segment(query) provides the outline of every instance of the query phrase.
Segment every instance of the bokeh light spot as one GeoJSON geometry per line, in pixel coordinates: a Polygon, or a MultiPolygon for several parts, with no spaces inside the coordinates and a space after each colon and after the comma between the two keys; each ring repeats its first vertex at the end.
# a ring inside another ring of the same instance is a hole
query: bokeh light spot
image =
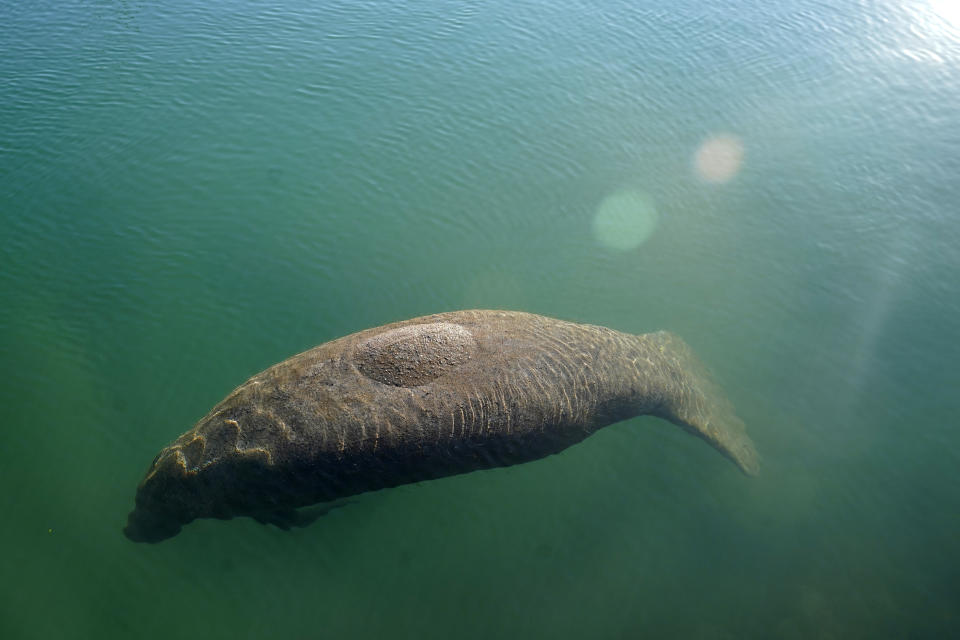
{"type": "Polygon", "coordinates": [[[658,221],[658,215],[652,199],[640,190],[625,189],[609,194],[598,206],[593,222],[593,231],[596,239],[601,245],[613,249],[623,251],[635,248],[647,240],[654,231],[658,221]]]}
{"type": "Polygon", "coordinates": [[[742,142],[738,137],[731,134],[719,134],[709,138],[701,144],[695,155],[694,166],[697,175],[704,180],[713,183],[726,183],[739,173],[742,165],[744,154],[744,148],[742,142]]]}

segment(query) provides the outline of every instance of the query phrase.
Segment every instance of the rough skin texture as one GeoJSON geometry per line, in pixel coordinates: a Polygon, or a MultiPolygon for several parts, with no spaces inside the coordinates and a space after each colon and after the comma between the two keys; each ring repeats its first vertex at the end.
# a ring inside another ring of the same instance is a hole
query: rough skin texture
{"type": "Polygon", "coordinates": [[[668,332],[636,335],[519,312],[474,310],[437,314],[375,328],[322,344],[259,373],[231,393],[192,428],[159,453],[139,488],[125,533],[133,541],[156,542],[172,536],[193,519],[247,516],[282,526],[297,522],[294,509],[359,493],[476,470],[531,461],[563,450],[608,425],[642,413],[662,417],[705,439],[751,476],[758,470],[757,454],[740,420],[683,341],[668,332]]]}

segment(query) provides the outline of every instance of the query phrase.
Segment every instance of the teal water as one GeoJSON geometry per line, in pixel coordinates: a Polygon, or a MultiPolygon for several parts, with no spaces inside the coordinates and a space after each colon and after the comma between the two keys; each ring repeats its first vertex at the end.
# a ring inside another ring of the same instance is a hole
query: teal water
{"type": "Polygon", "coordinates": [[[794,2],[306,2],[69,0],[1,3],[0,10],[0,439],[0,638],[521,638],[934,638],[960,634],[960,342],[960,110],[960,7],[949,0],[794,2]],[[247,377],[289,355],[353,331],[435,311],[474,307],[519,309],[636,332],[670,329],[687,339],[725,387],[764,457],[763,473],[751,480],[701,442],[652,417],[625,421],[548,460],[368,494],[299,531],[284,532],[246,520],[196,522],[162,545],[134,545],[121,534],[138,482],[156,453],[247,377]]]}

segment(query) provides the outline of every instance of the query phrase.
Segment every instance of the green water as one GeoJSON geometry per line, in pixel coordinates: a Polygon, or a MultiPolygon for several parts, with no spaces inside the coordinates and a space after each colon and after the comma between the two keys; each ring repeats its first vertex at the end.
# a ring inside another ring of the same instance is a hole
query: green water
{"type": "Polygon", "coordinates": [[[0,638],[740,638],[934,638],[960,634],[960,343],[960,6],[949,1],[791,2],[392,2],[116,1],[8,2],[0,4],[0,476],[0,638]],[[133,545],[121,533],[138,482],[155,454],[248,376],[298,351],[360,329],[436,311],[475,307],[519,309],[636,332],[670,329],[687,339],[725,386],[764,458],[763,473],[751,480],[703,443],[654,418],[630,419],[548,460],[367,494],[306,528],[286,533],[248,520],[198,521],[162,545],[133,545]]]}

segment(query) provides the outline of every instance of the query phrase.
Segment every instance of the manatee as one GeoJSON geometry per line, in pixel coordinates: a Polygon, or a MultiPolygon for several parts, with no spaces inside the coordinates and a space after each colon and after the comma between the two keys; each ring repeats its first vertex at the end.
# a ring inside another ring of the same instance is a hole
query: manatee
{"type": "Polygon", "coordinates": [[[134,542],[158,542],[173,536],[194,519],[246,516],[285,528],[306,524],[314,518],[301,508],[383,488],[535,460],[567,449],[605,426],[639,415],[660,416],[708,442],[750,476],[758,471],[758,456],[741,419],[683,340],[666,331],[637,335],[520,312],[472,310],[430,315],[363,331],[315,347],[264,370],[238,387],[189,430],[159,452],[137,490],[135,504],[124,532],[134,542]]]}

